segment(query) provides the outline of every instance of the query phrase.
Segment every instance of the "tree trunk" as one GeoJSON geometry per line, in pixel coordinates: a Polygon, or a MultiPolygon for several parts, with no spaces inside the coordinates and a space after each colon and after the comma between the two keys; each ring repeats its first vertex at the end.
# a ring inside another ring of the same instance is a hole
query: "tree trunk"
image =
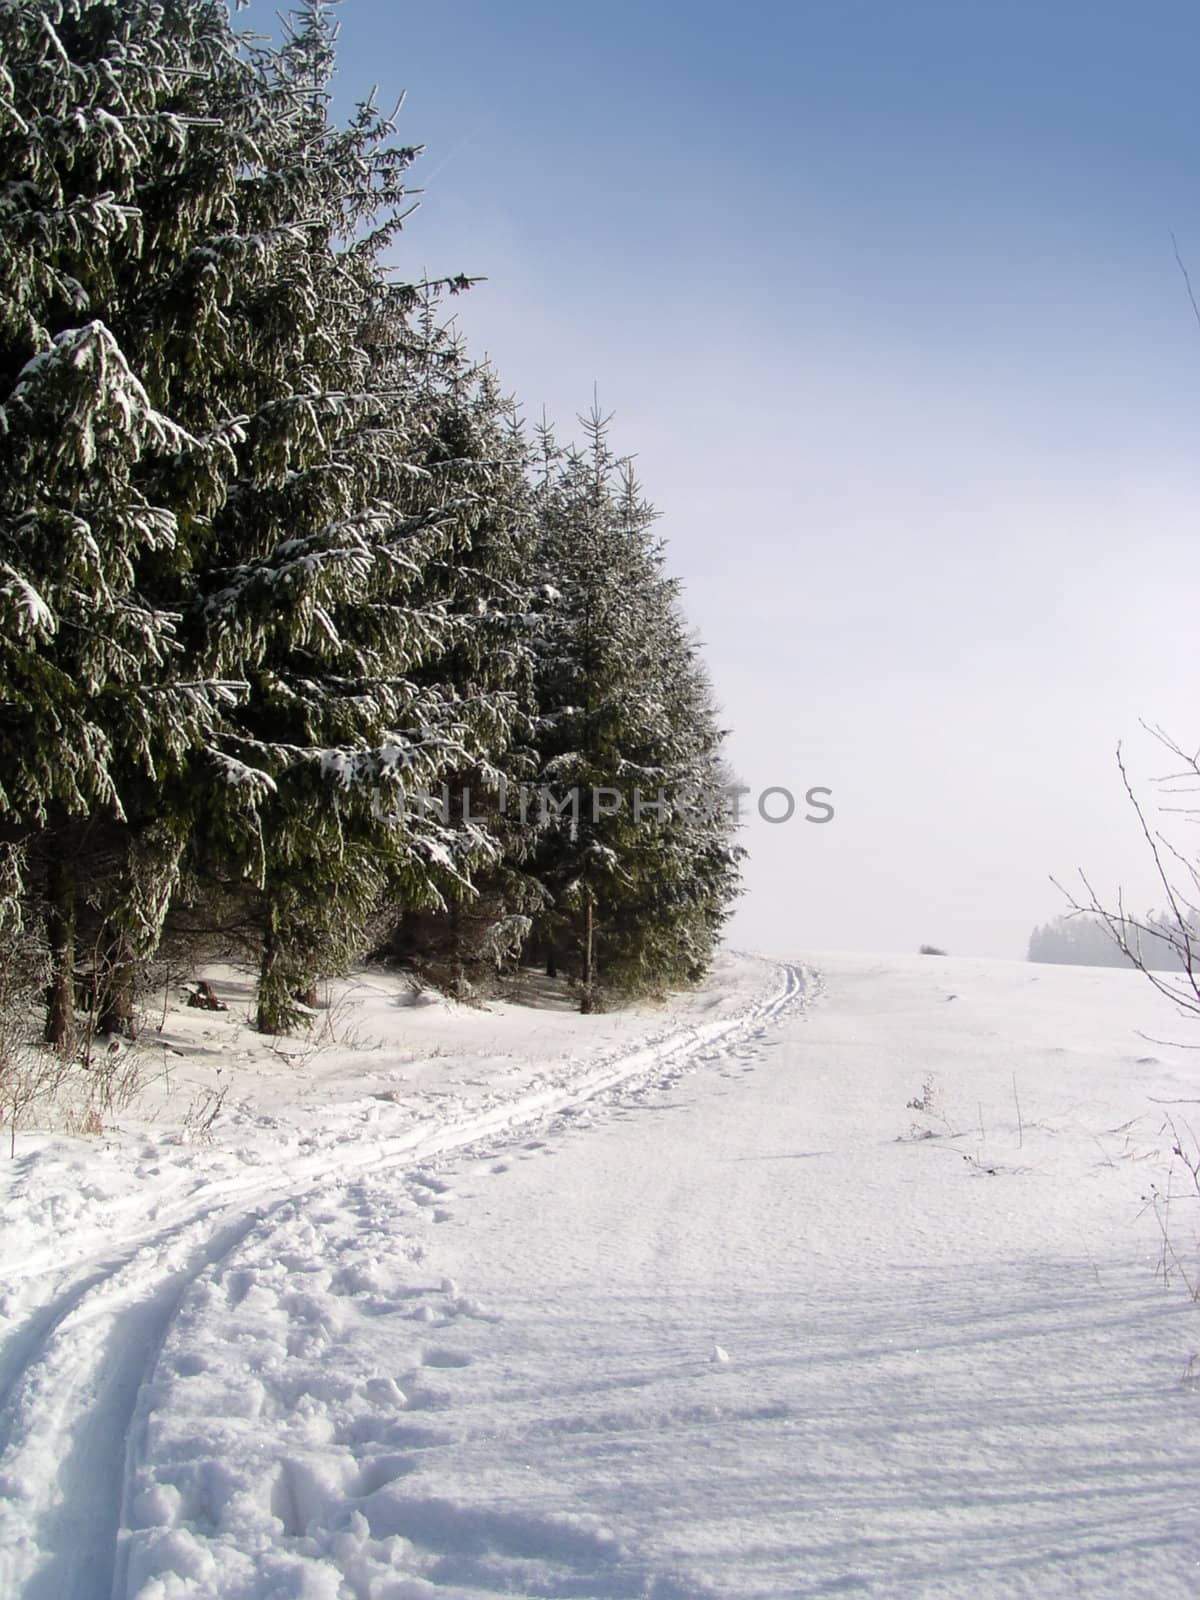
{"type": "Polygon", "coordinates": [[[263,945],[257,996],[256,1028],[261,1033],[277,1036],[289,1033],[302,1022],[307,1023],[312,1020],[299,1007],[308,1003],[310,993],[315,1003],[316,989],[297,992],[296,968],[285,943],[280,941],[274,918],[276,913],[270,912],[264,921],[263,945]]]}
{"type": "Polygon", "coordinates": [[[260,1033],[276,1035],[283,1031],[279,1014],[277,990],[278,986],[275,974],[278,952],[273,928],[269,917],[265,928],[258,986],[256,1028],[260,1033]]]}
{"type": "Polygon", "coordinates": [[[60,851],[52,859],[48,867],[47,900],[47,933],[51,957],[51,981],[47,992],[46,1041],[65,1055],[72,1049],[75,1041],[74,979],[76,914],[75,909],[75,883],[71,864],[60,851]]]}
{"type": "Polygon", "coordinates": [[[592,897],[588,895],[585,902],[584,919],[583,955],[581,979],[582,989],[580,1008],[581,1013],[587,1014],[593,1011],[593,967],[594,915],[592,897]]]}
{"type": "Polygon", "coordinates": [[[137,963],[127,940],[119,935],[105,955],[101,969],[97,974],[98,1032],[134,1040],[138,1031],[135,1010],[137,963]]]}

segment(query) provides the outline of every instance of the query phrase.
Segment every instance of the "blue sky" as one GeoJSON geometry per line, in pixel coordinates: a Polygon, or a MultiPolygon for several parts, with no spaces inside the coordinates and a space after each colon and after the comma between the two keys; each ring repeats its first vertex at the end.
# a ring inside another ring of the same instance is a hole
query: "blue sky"
{"type": "Polygon", "coordinates": [[[404,4],[345,0],[337,88],[345,107],[377,81],[386,100],[405,90],[400,136],[428,149],[413,178],[427,191],[395,254],[398,270],[487,274],[458,308],[463,328],[529,410],[569,423],[597,385],[619,448],[635,452],[707,653],[744,782],[834,789],[835,822],[749,827],[749,891],[732,932],[742,944],[784,952],[835,946],[908,949],[927,939],[966,953],[1021,956],[1030,927],[1061,909],[1048,878],[1081,866],[1144,905],[1155,897],[1112,758],[1121,737],[1143,777],[1162,767],[1137,725],[1143,717],[1200,744],[1195,693],[1200,336],[1172,250],[1172,232],[1200,287],[1200,11],[1185,5],[766,4],[404,4]]]}

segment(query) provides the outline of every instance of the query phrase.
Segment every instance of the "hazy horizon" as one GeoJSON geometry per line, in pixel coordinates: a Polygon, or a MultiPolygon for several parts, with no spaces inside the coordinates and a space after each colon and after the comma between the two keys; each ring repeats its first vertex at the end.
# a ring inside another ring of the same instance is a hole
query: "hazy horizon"
{"type": "Polygon", "coordinates": [[[1200,569],[1191,520],[1200,487],[1192,440],[1200,404],[1200,332],[1172,244],[1200,278],[1200,165],[1190,62],[1200,44],[1200,15],[1183,7],[1018,6],[981,15],[949,5],[808,7],[614,4],[586,15],[544,4],[413,9],[346,0],[339,49],[341,110],[378,82],[385,102],[406,91],[399,138],[428,147],[413,177],[427,192],[394,252],[402,274],[468,272],[488,279],[454,304],[473,351],[489,354],[530,417],[545,407],[564,433],[597,389],[618,449],[636,454],[730,729],[730,762],[749,789],[829,787],[837,815],[829,825],[750,823],[746,894],[729,931],[733,944],[779,954],[815,949],[912,950],[925,940],[959,953],[1022,957],[1031,929],[1066,909],[1051,882],[1084,866],[1099,887],[1144,909],[1161,901],[1112,754],[1122,739],[1139,782],[1165,766],[1138,719],[1200,743],[1189,706],[1191,635],[1176,607],[1200,569]]]}

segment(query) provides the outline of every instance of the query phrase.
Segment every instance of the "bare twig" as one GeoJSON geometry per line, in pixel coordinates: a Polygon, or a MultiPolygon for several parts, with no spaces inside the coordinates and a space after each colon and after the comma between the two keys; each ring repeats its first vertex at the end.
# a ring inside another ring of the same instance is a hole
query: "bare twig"
{"type": "Polygon", "coordinates": [[[1189,273],[1180,253],[1176,236],[1172,230],[1170,236],[1176,262],[1183,277],[1188,296],[1195,319],[1200,327],[1200,308],[1197,304],[1189,273]]]}

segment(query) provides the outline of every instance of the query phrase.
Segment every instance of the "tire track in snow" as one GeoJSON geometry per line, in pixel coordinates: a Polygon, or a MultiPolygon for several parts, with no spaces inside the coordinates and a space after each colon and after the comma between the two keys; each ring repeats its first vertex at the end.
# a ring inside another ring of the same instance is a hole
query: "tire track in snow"
{"type": "MultiPolygon", "coordinates": [[[[184,1193],[162,1193],[154,1197],[145,1222],[122,1233],[120,1262],[135,1248],[161,1245],[192,1222],[239,1201],[245,1210],[286,1193],[296,1184],[332,1171],[363,1171],[395,1160],[419,1162],[584,1102],[628,1079],[646,1075],[656,1064],[685,1060],[712,1046],[729,1047],[757,1037],[799,999],[817,998],[823,989],[819,975],[806,966],[733,952],[776,973],[777,986],[770,994],[753,996],[743,1008],[715,1024],[676,1026],[648,1035],[635,1050],[618,1049],[587,1064],[568,1059],[551,1085],[515,1095],[496,1095],[471,1114],[447,1120],[431,1098],[428,1115],[396,1135],[356,1129],[290,1156],[285,1167],[273,1166],[268,1174],[251,1168],[196,1183],[184,1193]]],[[[43,1328],[95,1278],[106,1252],[92,1248],[64,1261],[61,1248],[70,1241],[59,1237],[56,1251],[35,1252],[10,1266],[9,1287],[41,1279],[55,1289],[0,1341],[0,1411],[24,1362],[19,1352],[29,1347],[35,1324],[43,1328]]]]}
{"type": "Polygon", "coordinates": [[[423,1121],[398,1136],[352,1136],[290,1162],[285,1172],[210,1186],[195,1196],[167,1202],[158,1213],[176,1216],[166,1227],[141,1230],[119,1255],[94,1258],[7,1338],[0,1359],[0,1592],[31,1600],[123,1600],[125,1588],[117,1555],[124,1494],[133,1465],[129,1438],[141,1397],[183,1298],[201,1276],[234,1253],[254,1228],[281,1206],[372,1172],[407,1168],[469,1146],[500,1142],[631,1081],[649,1080],[664,1069],[679,1071],[701,1056],[709,1060],[768,1032],[788,1011],[821,990],[818,977],[800,964],[771,962],[777,982],[768,995],[755,995],[743,1009],[716,1022],[672,1029],[587,1068],[568,1062],[552,1083],[449,1122],[423,1121]]]}
{"type": "Polygon", "coordinates": [[[124,1481],[125,1439],[142,1384],[151,1371],[176,1310],[187,1290],[205,1270],[233,1253],[260,1219],[257,1213],[206,1232],[208,1218],[180,1231],[165,1255],[184,1254],[184,1260],[163,1273],[163,1259],[146,1260],[147,1250],[138,1251],[131,1260],[75,1295],[21,1376],[19,1390],[10,1397],[8,1421],[21,1444],[0,1459],[0,1479],[13,1505],[7,1515],[0,1513],[0,1592],[34,1600],[109,1600],[124,1481]],[[33,1499],[35,1516],[22,1519],[20,1510],[33,1499]],[[54,1471],[37,1482],[37,1466],[54,1471]],[[9,1533],[5,1521],[24,1522],[9,1533]]]}

